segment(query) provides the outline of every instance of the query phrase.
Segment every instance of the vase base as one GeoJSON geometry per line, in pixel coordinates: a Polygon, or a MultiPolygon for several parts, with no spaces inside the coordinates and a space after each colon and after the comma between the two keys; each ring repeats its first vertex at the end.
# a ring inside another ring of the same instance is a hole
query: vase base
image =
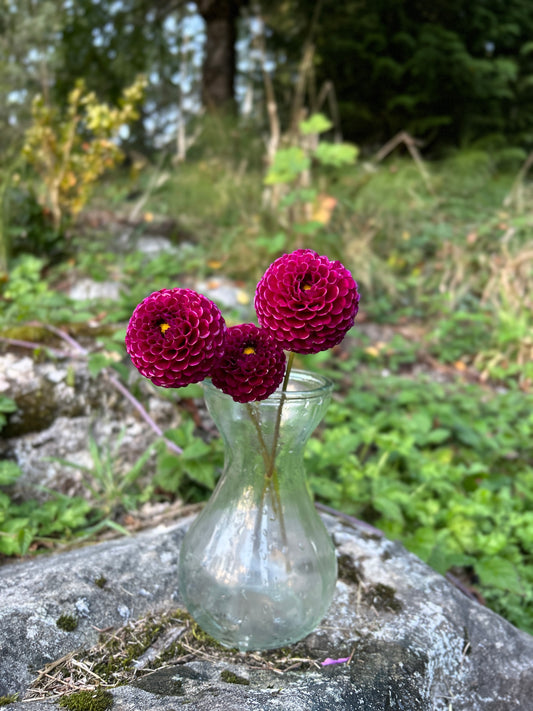
{"type": "Polygon", "coordinates": [[[188,610],[200,627],[225,647],[236,648],[242,651],[256,651],[279,648],[297,642],[312,632],[326,612],[331,596],[325,596],[326,605],[319,605],[324,609],[317,610],[316,600],[308,600],[309,596],[315,597],[312,591],[290,595],[284,590],[277,596],[266,595],[264,591],[241,590],[239,594],[228,594],[227,589],[221,587],[219,591],[211,582],[211,604],[196,607],[193,601],[186,601],[188,610]]]}

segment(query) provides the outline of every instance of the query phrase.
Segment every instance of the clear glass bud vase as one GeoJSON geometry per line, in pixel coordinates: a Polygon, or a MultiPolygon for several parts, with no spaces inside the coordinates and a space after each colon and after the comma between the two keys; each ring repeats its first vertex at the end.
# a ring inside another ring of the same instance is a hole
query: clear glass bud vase
{"type": "Polygon", "coordinates": [[[203,629],[225,646],[248,650],[271,649],[298,641],[311,632],[324,616],[333,596],[337,571],[335,551],[331,538],[316,511],[307,487],[303,459],[305,443],[324,415],[331,395],[331,382],[324,377],[303,371],[292,371],[285,396],[278,390],[266,400],[241,405],[206,381],[205,397],[208,408],[224,440],[225,462],[223,473],[208,503],[192,524],[183,541],[180,556],[179,579],[180,593],[190,613],[203,629]]]}

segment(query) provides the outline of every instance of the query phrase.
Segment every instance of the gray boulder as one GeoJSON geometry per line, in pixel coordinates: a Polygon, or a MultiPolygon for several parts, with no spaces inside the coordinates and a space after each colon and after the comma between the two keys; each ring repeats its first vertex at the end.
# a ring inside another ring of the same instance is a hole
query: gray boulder
{"type": "MultiPolygon", "coordinates": [[[[47,487],[68,495],[84,495],[84,482],[78,467],[84,466],[90,469],[93,465],[89,444],[91,437],[102,453],[110,452],[125,473],[157,438],[157,434],[132,406],[125,396],[112,385],[113,372],[102,372],[96,377],[91,376],[86,358],[74,358],[45,362],[27,356],[19,357],[12,353],[0,354],[0,394],[15,400],[17,410],[9,415],[0,437],[0,459],[14,460],[23,471],[15,487],[16,494],[23,498],[43,498],[42,487],[47,487]],[[67,466],[61,460],[72,462],[75,466],[67,466]]],[[[162,431],[179,425],[181,415],[174,403],[159,397],[149,382],[141,378],[132,367],[131,376],[141,391],[143,404],[150,417],[162,431]]]]}
{"type": "MultiPolygon", "coordinates": [[[[212,654],[200,651],[176,663],[157,668],[150,656],[152,672],[110,690],[114,711],[164,711],[186,707],[200,711],[227,710],[341,711],[351,709],[370,711],[504,711],[533,709],[533,638],[466,596],[397,543],[364,532],[339,519],[329,516],[323,517],[334,538],[339,558],[339,578],[333,603],[321,625],[302,642],[278,654],[292,655],[296,663],[281,673],[273,656],[220,650],[212,654]],[[326,658],[349,660],[323,666],[326,658]]],[[[21,700],[8,707],[15,711],[58,708],[54,699],[29,700],[28,688],[43,667],[75,650],[88,649],[97,642],[99,630],[127,625],[149,614],[167,614],[181,605],[176,577],[180,542],[191,520],[190,516],[165,527],[160,527],[129,537],[0,567],[0,695],[19,693],[21,700]],[[58,620],[67,614],[78,623],[71,632],[58,627],[58,620]]]]}

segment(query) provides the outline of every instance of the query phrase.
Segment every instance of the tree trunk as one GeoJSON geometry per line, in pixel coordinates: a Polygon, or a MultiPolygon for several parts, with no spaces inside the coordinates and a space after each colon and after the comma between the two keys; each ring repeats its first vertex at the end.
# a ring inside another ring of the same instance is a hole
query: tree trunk
{"type": "Polygon", "coordinates": [[[233,109],[235,98],[236,51],[237,27],[237,21],[241,7],[245,4],[246,0],[195,0],[199,12],[206,24],[206,35],[205,54],[202,73],[202,102],[207,111],[216,111],[220,109],[233,109]]]}

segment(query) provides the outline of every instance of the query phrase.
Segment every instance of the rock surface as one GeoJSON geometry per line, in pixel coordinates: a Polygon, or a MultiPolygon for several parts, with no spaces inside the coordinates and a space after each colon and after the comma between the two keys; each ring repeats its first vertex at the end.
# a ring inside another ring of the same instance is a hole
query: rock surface
{"type": "MultiPolygon", "coordinates": [[[[39,498],[43,485],[68,495],[83,494],[82,476],[76,466],[93,467],[89,443],[92,437],[102,452],[110,451],[126,472],[157,438],[157,434],[142,418],[123,395],[114,388],[107,373],[102,371],[96,378],[91,376],[86,358],[73,358],[42,362],[26,355],[0,354],[0,393],[14,400],[18,409],[9,415],[7,423],[0,434],[0,459],[14,460],[23,472],[16,486],[18,494],[28,498],[39,498]],[[72,462],[75,466],[68,466],[62,460],[72,462]]],[[[180,412],[173,403],[156,396],[148,382],[140,378],[132,367],[132,375],[143,392],[143,402],[150,416],[163,431],[180,423],[180,412]]]]}
{"type": "MultiPolygon", "coordinates": [[[[174,711],[182,706],[200,711],[225,710],[341,711],[345,710],[384,711],[504,711],[533,709],[533,638],[465,596],[399,544],[369,535],[332,516],[324,519],[335,540],[339,558],[339,577],[334,600],[322,624],[297,646],[298,655],[317,661],[307,669],[277,672],[275,668],[258,668],[258,655],[221,653],[215,658],[198,655],[183,663],[161,669],[111,690],[114,711],[174,711]],[[349,662],[320,666],[327,657],[335,659],[350,657],[349,662]]],[[[166,527],[160,527],[126,538],[0,567],[0,695],[19,693],[21,700],[40,669],[70,652],[95,645],[100,629],[119,626],[154,611],[168,612],[180,606],[177,573],[180,540],[191,520],[191,516],[166,527]],[[71,615],[79,621],[75,630],[67,633],[55,624],[61,615],[71,615]]],[[[57,708],[57,699],[19,701],[8,707],[15,711],[57,708]]]]}

